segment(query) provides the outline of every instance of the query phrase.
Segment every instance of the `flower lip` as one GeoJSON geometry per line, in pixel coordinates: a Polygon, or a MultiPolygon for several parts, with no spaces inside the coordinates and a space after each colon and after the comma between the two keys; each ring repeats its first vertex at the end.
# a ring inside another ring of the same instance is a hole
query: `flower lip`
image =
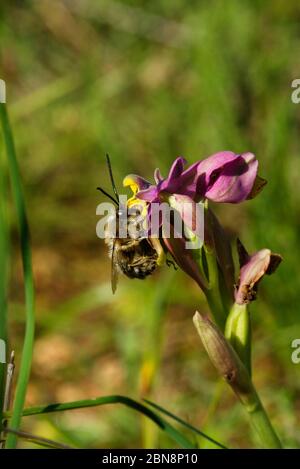
{"type": "Polygon", "coordinates": [[[139,191],[144,190],[150,187],[151,185],[152,184],[145,179],[140,176],[133,174],[128,174],[123,180],[123,186],[125,187],[129,187],[132,191],[135,196],[139,191]]]}
{"type": "Polygon", "coordinates": [[[147,211],[146,202],[145,202],[140,199],[136,197],[137,193],[142,189],[143,191],[151,186],[150,182],[139,176],[134,174],[131,174],[126,176],[123,180],[123,186],[125,187],[129,187],[131,190],[133,194],[127,201],[127,207],[130,208],[134,206],[140,206],[142,209],[142,214],[143,212],[146,216],[147,215],[147,211]]]}

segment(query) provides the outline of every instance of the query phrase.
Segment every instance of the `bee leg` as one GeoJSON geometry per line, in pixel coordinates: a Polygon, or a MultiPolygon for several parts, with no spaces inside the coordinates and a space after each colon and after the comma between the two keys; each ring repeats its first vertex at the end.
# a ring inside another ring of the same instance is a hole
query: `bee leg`
{"type": "Polygon", "coordinates": [[[168,267],[174,266],[173,267],[176,272],[178,269],[178,268],[174,261],[170,260],[171,259],[166,259],[166,263],[168,267]]]}
{"type": "Polygon", "coordinates": [[[149,241],[157,253],[158,257],[157,260],[157,264],[158,266],[162,266],[164,263],[166,256],[163,248],[158,238],[149,238],[149,241]]]}

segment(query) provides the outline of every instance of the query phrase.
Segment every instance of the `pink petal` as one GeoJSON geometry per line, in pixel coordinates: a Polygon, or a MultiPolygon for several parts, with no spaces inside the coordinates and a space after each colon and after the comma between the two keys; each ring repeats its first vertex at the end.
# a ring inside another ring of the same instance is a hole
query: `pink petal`
{"type": "Polygon", "coordinates": [[[137,198],[143,200],[150,202],[157,200],[158,194],[158,190],[156,186],[151,185],[148,189],[143,190],[139,191],[136,195],[137,198]]]}
{"type": "Polygon", "coordinates": [[[159,168],[156,168],[154,172],[154,179],[156,183],[157,184],[161,182],[162,180],[163,182],[163,178],[160,172],[159,168]]]}
{"type": "Polygon", "coordinates": [[[184,158],[180,157],[178,157],[173,163],[169,172],[169,174],[167,178],[167,181],[170,181],[179,177],[180,177],[183,171],[184,165],[186,164],[186,160],[184,158]]]}
{"type": "Polygon", "coordinates": [[[257,176],[258,163],[253,153],[246,153],[239,155],[229,151],[225,151],[213,155],[200,162],[198,168],[198,172],[205,173],[205,180],[207,188],[205,194],[207,198],[213,201],[218,202],[237,203],[247,199],[250,194],[257,176]]]}
{"type": "Polygon", "coordinates": [[[183,222],[189,229],[191,231],[203,242],[204,238],[204,211],[202,206],[192,200],[189,196],[185,195],[177,194],[173,194],[168,199],[170,206],[177,211],[180,217],[183,222]]]}
{"type": "Polygon", "coordinates": [[[235,299],[236,303],[241,304],[248,303],[256,299],[257,288],[258,284],[265,274],[269,274],[273,273],[281,262],[282,258],[279,254],[274,254],[268,249],[262,249],[250,256],[248,254],[238,239],[238,247],[240,262],[243,263],[240,270],[239,284],[235,293],[235,299]]]}

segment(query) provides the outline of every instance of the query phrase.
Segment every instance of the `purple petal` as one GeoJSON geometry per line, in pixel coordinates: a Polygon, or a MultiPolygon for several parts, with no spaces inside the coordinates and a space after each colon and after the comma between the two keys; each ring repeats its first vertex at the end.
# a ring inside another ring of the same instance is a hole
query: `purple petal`
{"type": "Polygon", "coordinates": [[[163,178],[160,172],[159,168],[156,168],[154,172],[154,177],[156,184],[158,184],[163,181],[163,178]]]}
{"type": "Polygon", "coordinates": [[[166,191],[170,193],[173,193],[178,192],[178,189],[181,185],[181,177],[183,170],[184,165],[186,162],[184,158],[180,157],[178,157],[173,163],[167,178],[163,180],[158,184],[160,191],[166,191]]]}
{"type": "Polygon", "coordinates": [[[180,177],[183,171],[184,165],[186,164],[186,160],[184,158],[180,157],[178,157],[173,163],[169,172],[169,174],[166,180],[169,181],[170,181],[179,177],[180,177]]]}
{"type": "Polygon", "coordinates": [[[207,198],[213,201],[218,202],[237,203],[246,200],[250,194],[257,176],[258,163],[255,157],[252,153],[246,153],[239,155],[229,151],[225,151],[213,155],[200,162],[198,169],[198,173],[205,173],[205,180],[207,188],[205,194],[207,198]]]}
{"type": "Polygon", "coordinates": [[[269,275],[275,271],[282,259],[281,255],[272,253],[269,249],[262,249],[250,256],[246,252],[240,242],[238,240],[238,248],[240,261],[245,262],[241,267],[240,272],[239,284],[235,293],[235,301],[239,304],[245,304],[256,299],[257,289],[258,284],[265,274],[269,275]]]}
{"type": "Polygon", "coordinates": [[[187,183],[192,182],[197,175],[198,174],[198,170],[199,164],[202,162],[198,161],[189,166],[185,171],[184,170],[181,176],[183,181],[184,180],[187,183]]]}
{"type": "Polygon", "coordinates": [[[186,226],[198,237],[201,242],[203,242],[204,236],[204,214],[203,207],[193,201],[189,196],[185,195],[178,194],[174,194],[169,197],[168,201],[171,207],[176,210],[184,224],[186,226]]]}
{"type": "Polygon", "coordinates": [[[205,193],[206,188],[205,179],[205,174],[198,173],[198,168],[200,163],[199,161],[193,164],[182,173],[180,177],[180,182],[177,188],[177,193],[187,195],[195,201],[197,202],[201,200],[205,193]]]}
{"type": "Polygon", "coordinates": [[[142,190],[137,193],[136,196],[138,199],[150,202],[157,201],[158,199],[159,191],[157,187],[158,186],[151,185],[148,189],[142,190]]]}
{"type": "Polygon", "coordinates": [[[198,173],[197,169],[199,165],[199,162],[197,162],[192,165],[183,172],[183,165],[186,161],[182,158],[177,158],[172,167],[169,174],[168,178],[162,181],[159,186],[160,191],[165,191],[171,194],[180,194],[187,195],[194,200],[199,201],[203,198],[205,191],[205,175],[198,173]],[[200,180],[203,181],[199,184],[200,180]]]}

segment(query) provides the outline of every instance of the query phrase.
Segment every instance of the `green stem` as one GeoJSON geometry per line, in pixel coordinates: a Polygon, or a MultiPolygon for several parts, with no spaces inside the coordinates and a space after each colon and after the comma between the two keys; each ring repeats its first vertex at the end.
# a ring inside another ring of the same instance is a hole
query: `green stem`
{"type": "Polygon", "coordinates": [[[246,397],[239,395],[240,400],[248,414],[250,418],[250,422],[252,427],[258,435],[263,447],[267,449],[279,449],[283,447],[275,431],[265,410],[256,390],[252,383],[252,392],[246,397]]]}
{"type": "MultiPolygon", "coordinates": [[[[15,148],[11,129],[6,108],[4,104],[0,104],[0,117],[6,149],[13,194],[15,201],[21,241],[22,260],[23,266],[25,294],[26,312],[26,319],[25,334],[19,374],[17,384],[12,416],[10,423],[10,427],[14,430],[18,430],[20,425],[22,413],[25,401],[27,385],[28,385],[32,359],[34,334],[34,287],[31,258],[30,236],[23,194],[22,189],[21,178],[17,161],[15,148]]],[[[10,433],[7,438],[7,448],[15,448],[17,443],[17,435],[10,433]]]]}
{"type": "Polygon", "coordinates": [[[207,301],[215,320],[220,329],[224,331],[226,319],[226,314],[220,297],[219,284],[218,270],[217,261],[214,253],[208,249],[204,248],[207,266],[209,281],[209,286],[204,292],[206,296],[207,301]]]}

